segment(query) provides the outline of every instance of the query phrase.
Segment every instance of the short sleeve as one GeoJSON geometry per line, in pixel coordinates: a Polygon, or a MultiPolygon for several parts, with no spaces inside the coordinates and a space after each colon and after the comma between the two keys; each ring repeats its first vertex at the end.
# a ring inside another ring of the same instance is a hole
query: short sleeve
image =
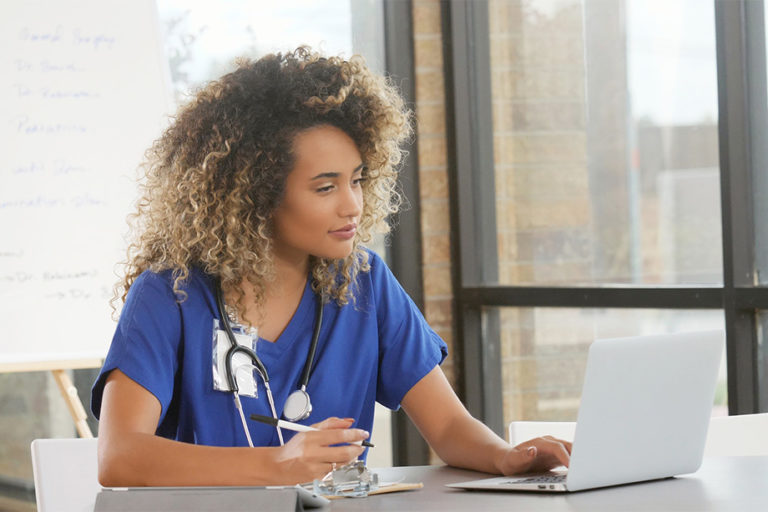
{"type": "Polygon", "coordinates": [[[370,275],[374,289],[375,305],[379,335],[379,365],[376,401],[391,409],[397,409],[406,393],[429,372],[443,361],[447,355],[447,345],[428,325],[422,314],[385,264],[373,254],[370,275]]]}
{"type": "Polygon", "coordinates": [[[129,290],[106,360],[92,389],[91,408],[95,416],[99,418],[104,387],[108,373],[117,368],[155,396],[162,406],[161,421],[165,416],[173,395],[174,378],[178,367],[178,353],[182,331],[179,307],[169,281],[163,275],[146,271],[138,277],[129,290]]]}

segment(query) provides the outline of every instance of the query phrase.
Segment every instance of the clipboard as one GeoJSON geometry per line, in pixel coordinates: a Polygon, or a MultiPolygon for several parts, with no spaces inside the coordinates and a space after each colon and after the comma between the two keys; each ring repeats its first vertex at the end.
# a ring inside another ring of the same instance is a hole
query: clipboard
{"type": "MultiPolygon", "coordinates": [[[[412,483],[399,482],[397,483],[381,485],[375,490],[368,493],[368,496],[398,492],[416,490],[423,488],[424,484],[420,482],[412,483]]],[[[347,498],[347,496],[342,496],[325,496],[326,499],[333,500],[347,498]]]]}

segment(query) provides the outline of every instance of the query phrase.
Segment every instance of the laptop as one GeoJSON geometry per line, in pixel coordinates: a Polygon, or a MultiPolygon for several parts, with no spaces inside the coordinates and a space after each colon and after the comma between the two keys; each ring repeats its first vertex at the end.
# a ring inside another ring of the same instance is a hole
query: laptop
{"type": "Polygon", "coordinates": [[[565,471],[554,471],[546,474],[493,478],[448,484],[448,487],[475,490],[512,491],[569,492],[660,479],[697,471],[701,464],[714,398],[715,389],[725,337],[722,330],[598,340],[590,346],[569,468],[565,471]]]}

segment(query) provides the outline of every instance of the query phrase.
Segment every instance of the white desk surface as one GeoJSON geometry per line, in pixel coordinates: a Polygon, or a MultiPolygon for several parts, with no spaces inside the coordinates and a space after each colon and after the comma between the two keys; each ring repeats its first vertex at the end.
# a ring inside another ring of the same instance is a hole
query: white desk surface
{"type": "MultiPolygon", "coordinates": [[[[768,456],[749,457],[721,457],[705,458],[700,470],[693,474],[664,480],[565,494],[550,494],[472,491],[465,491],[444,487],[448,483],[489,477],[482,473],[442,466],[425,466],[382,468],[374,468],[382,481],[424,482],[424,489],[365,497],[332,500],[330,508],[317,510],[344,511],[462,511],[486,512],[499,511],[587,511],[591,512],[610,511],[638,512],[643,511],[768,511],[768,456]]],[[[92,511],[96,494],[77,498],[78,504],[71,509],[78,511],[92,511]]]]}

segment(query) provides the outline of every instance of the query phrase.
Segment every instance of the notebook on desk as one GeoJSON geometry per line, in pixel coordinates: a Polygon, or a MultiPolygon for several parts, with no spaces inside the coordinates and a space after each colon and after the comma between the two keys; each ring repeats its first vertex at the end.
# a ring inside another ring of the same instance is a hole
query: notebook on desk
{"type": "Polygon", "coordinates": [[[724,345],[724,334],[721,330],[664,335],[598,340],[590,346],[569,469],[565,471],[518,477],[500,477],[450,484],[449,487],[474,490],[568,492],[664,478],[695,472],[701,464],[714,396],[716,381],[724,345]]]}

